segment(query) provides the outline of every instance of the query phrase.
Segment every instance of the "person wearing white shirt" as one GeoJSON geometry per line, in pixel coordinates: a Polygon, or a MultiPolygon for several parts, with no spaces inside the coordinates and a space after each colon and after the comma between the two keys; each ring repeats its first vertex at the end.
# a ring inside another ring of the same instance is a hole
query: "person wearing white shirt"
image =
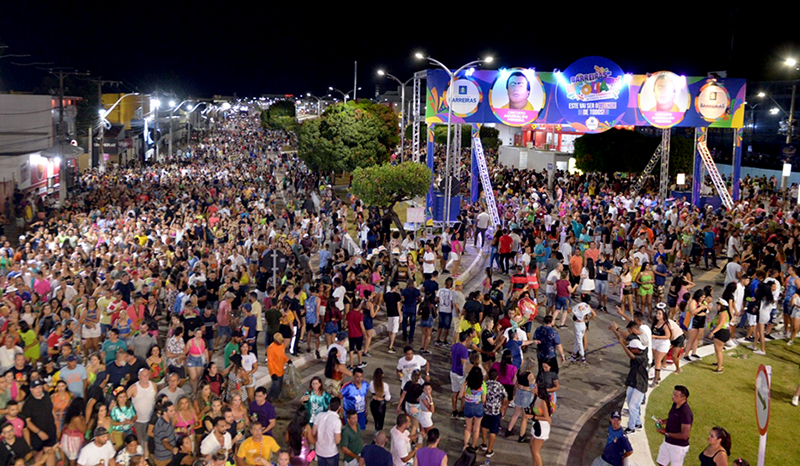
{"type": "Polygon", "coordinates": [[[415,457],[416,453],[420,447],[421,442],[418,443],[412,451],[410,443],[410,433],[408,429],[410,422],[407,414],[400,414],[397,419],[398,424],[390,430],[391,440],[391,451],[393,462],[393,466],[406,466],[411,464],[411,460],[415,457]]]}
{"type": "Polygon", "coordinates": [[[85,445],[80,451],[77,461],[78,466],[95,466],[102,463],[108,466],[115,466],[115,459],[116,451],[113,445],[110,441],[108,432],[105,427],[100,426],[95,428],[93,441],[85,445]]]}
{"type": "Polygon", "coordinates": [[[398,361],[396,369],[401,382],[400,385],[401,390],[410,379],[412,374],[415,370],[419,370],[427,382],[429,378],[429,362],[421,356],[414,354],[413,348],[409,345],[404,348],[404,357],[400,358],[398,361]]]}
{"type": "Polygon", "coordinates": [[[477,240],[480,235],[481,239],[481,247],[485,246],[485,234],[488,228],[491,218],[489,214],[485,211],[478,214],[475,221],[476,223],[476,232],[474,238],[474,246],[477,247],[477,240]]]}
{"type": "Polygon", "coordinates": [[[23,354],[23,350],[19,346],[15,345],[15,340],[13,335],[10,334],[5,336],[5,343],[3,347],[0,347],[0,373],[4,373],[14,365],[15,354],[23,354]]]}
{"type": "Polygon", "coordinates": [[[429,243],[425,245],[425,251],[423,257],[423,263],[422,267],[423,271],[423,274],[432,274],[435,270],[435,262],[436,256],[432,249],[429,243]]]}
{"type": "Polygon", "coordinates": [[[341,406],[341,398],[335,397],[330,400],[328,411],[317,415],[313,428],[313,433],[317,440],[315,448],[317,456],[318,466],[339,466],[339,445],[341,441],[341,435],[342,423],[337,412],[341,406]]]}
{"type": "MultiPolygon", "coordinates": [[[[218,417],[215,421],[214,430],[203,439],[200,446],[200,453],[208,459],[216,452],[222,450],[226,451],[226,454],[231,451],[233,442],[230,433],[227,431],[228,425],[224,418],[225,417],[218,417]]],[[[238,441],[241,434],[237,434],[237,441],[238,441]]]]}
{"type": "Polygon", "coordinates": [[[572,247],[568,241],[562,241],[558,249],[561,253],[563,257],[563,263],[565,266],[569,266],[569,260],[572,256],[572,247]]]}

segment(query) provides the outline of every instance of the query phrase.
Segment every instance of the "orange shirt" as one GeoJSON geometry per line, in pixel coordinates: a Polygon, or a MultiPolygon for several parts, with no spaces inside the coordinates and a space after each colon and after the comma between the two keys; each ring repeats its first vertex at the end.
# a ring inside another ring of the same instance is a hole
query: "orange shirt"
{"type": "Polygon", "coordinates": [[[595,264],[596,264],[599,256],[600,250],[596,248],[590,248],[590,249],[585,250],[584,255],[586,259],[592,259],[595,264]]]}
{"type": "Polygon", "coordinates": [[[570,271],[573,276],[579,276],[582,270],[583,264],[583,259],[578,255],[574,255],[570,258],[569,265],[570,271]]]}
{"type": "Polygon", "coordinates": [[[267,363],[270,376],[271,375],[275,375],[281,378],[284,374],[285,368],[285,363],[289,361],[289,359],[285,351],[284,345],[274,342],[267,348],[267,363]]]}

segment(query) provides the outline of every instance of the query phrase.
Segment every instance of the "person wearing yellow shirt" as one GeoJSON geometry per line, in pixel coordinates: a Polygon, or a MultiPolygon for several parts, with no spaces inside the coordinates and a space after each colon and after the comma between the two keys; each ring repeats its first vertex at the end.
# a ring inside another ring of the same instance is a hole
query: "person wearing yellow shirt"
{"type": "Polygon", "coordinates": [[[251,436],[242,442],[237,451],[235,458],[236,466],[272,466],[271,455],[280,451],[280,447],[276,442],[273,437],[263,434],[263,427],[259,421],[252,421],[250,428],[251,436]]]}
{"type": "Polygon", "coordinates": [[[466,315],[461,320],[459,324],[459,332],[461,332],[470,329],[474,329],[474,332],[472,336],[472,342],[475,346],[480,345],[480,339],[481,329],[480,324],[475,321],[476,317],[474,314],[471,313],[466,315]]]}

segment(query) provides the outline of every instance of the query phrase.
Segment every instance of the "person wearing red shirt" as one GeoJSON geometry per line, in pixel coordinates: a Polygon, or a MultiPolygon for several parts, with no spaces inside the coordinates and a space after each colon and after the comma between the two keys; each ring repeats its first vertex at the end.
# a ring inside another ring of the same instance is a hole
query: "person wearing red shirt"
{"type": "Polygon", "coordinates": [[[511,248],[513,240],[506,229],[503,229],[500,236],[499,241],[498,253],[500,254],[500,263],[502,268],[502,272],[506,274],[508,273],[509,263],[512,257],[512,253],[511,248]]]}
{"type": "Polygon", "coordinates": [[[347,313],[346,319],[348,327],[350,366],[354,368],[357,367],[363,368],[367,365],[362,359],[362,354],[364,335],[366,331],[364,324],[364,319],[360,304],[360,300],[358,298],[354,304],[354,309],[347,313]],[[354,352],[358,354],[358,365],[354,365],[354,352]]]}

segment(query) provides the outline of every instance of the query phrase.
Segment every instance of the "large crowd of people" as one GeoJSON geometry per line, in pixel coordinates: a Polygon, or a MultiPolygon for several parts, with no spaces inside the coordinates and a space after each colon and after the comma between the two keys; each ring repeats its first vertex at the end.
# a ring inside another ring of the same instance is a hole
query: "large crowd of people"
{"type": "MultiPolygon", "coordinates": [[[[502,224],[494,226],[484,205],[464,203],[456,224],[433,236],[393,231],[391,220],[353,197],[338,196],[325,176],[307,170],[299,158],[280,149],[294,143],[290,134],[260,129],[257,117],[237,115],[203,137],[179,160],[84,172],[62,209],[20,196],[5,201],[7,218],[21,219],[26,229],[15,246],[4,238],[0,254],[0,342],[0,405],[2,442],[0,466],[30,464],[192,465],[195,461],[242,466],[329,464],[446,466],[454,461],[438,446],[442,435],[433,414],[449,411],[451,420],[464,420],[463,451],[456,464],[473,464],[478,456],[493,457],[498,441],[528,443],[533,465],[543,465],[541,451],[555,418],[563,363],[599,364],[588,354],[590,322],[605,312],[627,321],[625,328],[611,326],[632,366],[627,381],[628,426],[612,413],[609,441],[598,464],[620,464],[631,453],[627,435],[643,427],[639,407],[649,386],[659,384],[664,370],[680,373],[680,364],[692,361],[705,338],[713,341],[717,361],[713,373],[724,373],[724,346],[733,339],[752,343],[754,356],[766,354],[766,342],[782,332],[791,346],[800,327],[798,212],[781,201],[775,189],[752,189],[733,209],[695,208],[680,198],[663,203],[651,195],[630,192],[634,180],[609,175],[557,173],[551,190],[545,173],[504,168],[488,157],[502,224]],[[459,278],[459,260],[470,242],[490,257],[481,289],[467,291],[459,278]],[[292,361],[301,354],[326,361],[324,371],[299,393],[292,361]],[[277,432],[274,404],[287,395],[300,404],[284,432],[277,432]],[[721,272],[722,289],[696,286],[694,276],[701,265],[721,272]],[[449,378],[450,407],[436,405],[430,374],[449,378]],[[369,358],[378,350],[398,355],[397,368],[369,367],[369,358]],[[386,318],[389,346],[376,345],[376,321],[386,318]],[[571,321],[575,346],[565,353],[560,337],[571,321]],[[431,347],[449,347],[449,363],[431,359],[431,347]],[[269,382],[256,380],[259,363],[268,367],[269,382]],[[369,422],[371,443],[363,444],[369,422]]],[[[659,464],[683,464],[692,422],[688,388],[678,385],[673,395],[674,409],[662,423],[666,446],[659,453],[659,464]]],[[[715,428],[700,464],[728,465],[730,434],[715,428]]]]}

